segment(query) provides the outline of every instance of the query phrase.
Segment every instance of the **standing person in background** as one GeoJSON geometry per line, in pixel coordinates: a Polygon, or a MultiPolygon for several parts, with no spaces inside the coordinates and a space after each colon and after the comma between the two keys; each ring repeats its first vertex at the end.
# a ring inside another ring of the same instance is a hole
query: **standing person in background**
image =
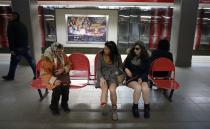
{"type": "Polygon", "coordinates": [[[46,49],[43,56],[41,60],[40,69],[40,76],[43,82],[44,82],[48,85],[47,88],[51,90],[52,90],[52,95],[50,107],[51,110],[54,115],[59,115],[59,110],[58,106],[59,104],[60,96],[62,96],[61,102],[61,106],[65,112],[69,112],[70,110],[68,106],[69,92],[70,80],[69,73],[71,65],[71,64],[68,58],[64,52],[63,50],[63,46],[59,43],[54,42],[51,46],[46,49]]]}
{"type": "Polygon", "coordinates": [[[11,58],[10,62],[9,71],[7,75],[6,76],[2,76],[3,79],[8,81],[13,80],[14,80],[15,74],[16,69],[18,64],[20,61],[22,56],[25,57],[25,58],[33,70],[34,78],[35,80],[36,74],[36,66],[35,61],[31,54],[30,50],[28,46],[28,32],[26,26],[21,22],[20,21],[20,17],[18,13],[16,12],[12,12],[12,16],[7,28],[7,33],[9,44],[9,48],[11,52],[11,58]]]}
{"type": "Polygon", "coordinates": [[[96,70],[97,81],[96,86],[101,88],[101,99],[100,97],[102,112],[105,116],[108,112],[109,111],[107,103],[108,95],[108,89],[110,92],[110,97],[112,105],[112,119],[114,120],[118,120],[117,109],[117,96],[116,89],[118,85],[116,71],[119,69],[117,68],[122,68],[122,62],[121,57],[119,53],[116,45],[115,42],[111,41],[107,41],[104,48],[99,54],[97,65],[97,72],[96,70]]]}
{"type": "Polygon", "coordinates": [[[139,101],[142,93],[143,98],[144,102],[144,118],[149,118],[150,116],[150,101],[149,96],[148,77],[149,69],[150,65],[149,56],[143,42],[141,41],[137,41],[133,46],[130,51],[124,62],[124,70],[126,74],[126,85],[130,88],[134,89],[133,98],[133,105],[132,110],[133,116],[137,118],[140,116],[138,106],[139,101]]]}

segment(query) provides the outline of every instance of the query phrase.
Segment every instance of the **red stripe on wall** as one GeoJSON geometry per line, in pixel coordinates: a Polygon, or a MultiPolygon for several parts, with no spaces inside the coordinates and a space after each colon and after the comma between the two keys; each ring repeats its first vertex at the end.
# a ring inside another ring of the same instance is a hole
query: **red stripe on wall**
{"type": "Polygon", "coordinates": [[[199,14],[196,25],[196,30],[195,34],[194,43],[193,49],[196,50],[198,50],[200,47],[201,38],[201,34],[203,26],[203,21],[204,11],[205,10],[201,9],[199,10],[199,14]]]}
{"type": "Polygon", "coordinates": [[[210,5],[210,0],[200,0],[199,3],[209,3],[210,5]]]}
{"type": "Polygon", "coordinates": [[[10,14],[12,10],[10,6],[1,6],[0,9],[0,15],[1,13],[0,18],[0,48],[8,48],[8,42],[7,35],[6,30],[7,32],[7,26],[9,19],[9,14],[10,14]]]}
{"type": "Polygon", "coordinates": [[[41,34],[41,45],[43,49],[45,46],[45,35],[44,22],[43,8],[44,7],[40,6],[38,8],[39,15],[39,19],[41,34]]]}

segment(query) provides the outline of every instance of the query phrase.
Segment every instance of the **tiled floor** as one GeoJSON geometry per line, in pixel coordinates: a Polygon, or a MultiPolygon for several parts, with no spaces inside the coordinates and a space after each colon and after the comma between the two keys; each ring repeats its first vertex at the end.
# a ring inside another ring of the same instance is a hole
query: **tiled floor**
{"type": "MultiPolygon", "coordinates": [[[[151,118],[146,121],[143,117],[143,103],[140,99],[140,104],[141,118],[137,119],[133,118],[131,113],[132,97],[132,90],[124,86],[120,86],[117,90],[118,98],[118,109],[119,120],[115,122],[111,120],[111,114],[105,117],[100,114],[99,101],[100,90],[93,87],[95,86],[90,86],[80,89],[72,89],[70,92],[70,99],[69,103],[72,110],[71,112],[67,114],[62,111],[60,116],[53,116],[50,112],[48,108],[50,101],[50,93],[41,103],[39,100],[38,92],[30,87],[30,81],[33,76],[30,68],[25,66],[18,66],[16,77],[14,81],[8,82],[0,80],[0,129],[65,129],[69,128],[76,129],[109,129],[107,128],[116,129],[210,129],[210,81],[209,77],[210,69],[210,62],[208,57],[206,58],[193,57],[193,64],[191,68],[177,68],[176,76],[182,87],[177,91],[175,91],[173,102],[171,103],[164,98],[160,91],[151,90],[151,118]]],[[[8,72],[8,58],[0,58],[0,70],[1,76],[8,72]]],[[[93,61],[94,56],[88,55],[91,62],[93,61]]],[[[93,68],[93,64],[90,64],[93,68]]]]}

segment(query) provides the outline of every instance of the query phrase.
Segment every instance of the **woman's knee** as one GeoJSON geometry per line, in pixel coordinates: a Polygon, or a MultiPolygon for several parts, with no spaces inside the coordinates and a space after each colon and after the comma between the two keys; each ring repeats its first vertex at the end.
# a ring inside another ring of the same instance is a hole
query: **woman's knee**
{"type": "Polygon", "coordinates": [[[134,90],[142,87],[139,86],[141,85],[137,83],[139,82],[131,81],[133,82],[130,82],[127,86],[130,88],[134,89],[134,90]]]}
{"type": "Polygon", "coordinates": [[[148,93],[149,95],[149,88],[147,83],[142,83],[142,90],[143,94],[147,94],[148,93]]]}
{"type": "Polygon", "coordinates": [[[149,87],[147,82],[142,82],[141,86],[142,84],[142,89],[150,90],[149,89],[149,87]]]}

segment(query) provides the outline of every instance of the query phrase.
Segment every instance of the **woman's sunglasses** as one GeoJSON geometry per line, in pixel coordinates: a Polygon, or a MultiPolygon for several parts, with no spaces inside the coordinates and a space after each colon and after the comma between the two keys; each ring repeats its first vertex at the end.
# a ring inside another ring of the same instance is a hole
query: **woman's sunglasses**
{"type": "Polygon", "coordinates": [[[141,49],[139,48],[135,48],[136,51],[137,49],[137,51],[141,49]]]}

